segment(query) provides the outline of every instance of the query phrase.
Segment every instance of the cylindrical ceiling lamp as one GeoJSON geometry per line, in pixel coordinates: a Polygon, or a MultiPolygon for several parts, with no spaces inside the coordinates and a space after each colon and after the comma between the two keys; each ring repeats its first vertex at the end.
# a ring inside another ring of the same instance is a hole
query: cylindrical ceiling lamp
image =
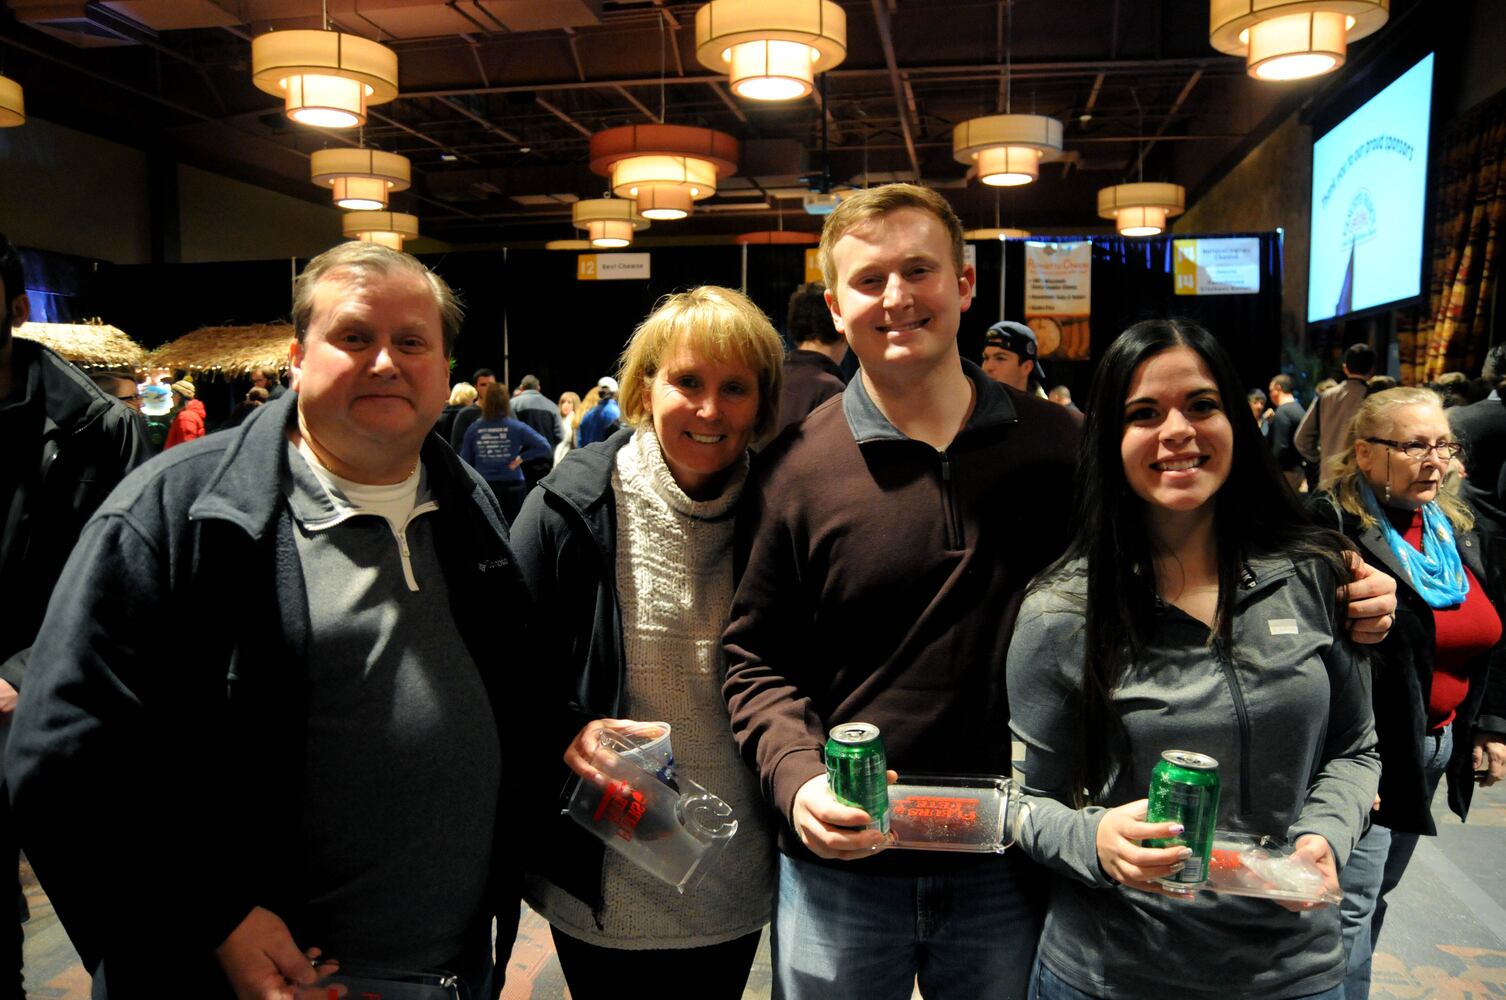
{"type": "Polygon", "coordinates": [[[0,127],[18,126],[24,124],[25,118],[23,89],[18,82],[0,74],[0,127]]]}
{"type": "Polygon", "coordinates": [[[1168,216],[1182,213],[1185,207],[1185,192],[1182,186],[1170,183],[1152,182],[1136,182],[1100,189],[1098,196],[1098,215],[1103,218],[1114,219],[1119,233],[1126,236],[1146,236],[1157,235],[1165,229],[1168,216]]]}
{"type": "Polygon", "coordinates": [[[953,154],[958,162],[976,167],[979,179],[985,184],[993,186],[1014,186],[1030,183],[1038,178],[1040,161],[1054,159],[1062,152],[1063,128],[1060,122],[1047,116],[1018,114],[1000,114],[967,120],[955,127],[953,133],[953,154]]]}
{"type": "Polygon", "coordinates": [[[1030,231],[1013,228],[989,227],[964,231],[965,239],[974,241],[981,240],[1004,240],[1012,238],[1025,238],[1032,235],[1030,231]]]}
{"type": "Polygon", "coordinates": [[[384,211],[357,211],[346,213],[341,220],[345,237],[379,244],[402,251],[404,240],[418,238],[419,232],[417,216],[405,213],[384,211]]]}
{"type": "Polygon", "coordinates": [[[689,215],[694,202],[714,195],[719,178],[735,173],[738,154],[738,141],[728,134],[704,128],[678,125],[632,125],[610,129],[593,135],[590,140],[591,170],[610,178],[611,189],[618,197],[637,200],[639,212],[647,219],[661,220],[680,219],[689,215]]]}
{"type": "Polygon", "coordinates": [[[367,148],[336,148],[315,151],[311,157],[311,175],[314,183],[332,187],[335,204],[342,208],[353,210],[379,210],[387,207],[389,192],[406,190],[411,183],[410,164],[407,158],[400,155],[367,148]]]}
{"type": "Polygon", "coordinates": [[[815,72],[826,72],[844,61],[846,53],[846,14],[833,0],[712,0],[697,10],[695,28],[697,60],[713,71],[728,73],[731,88],[738,96],[752,100],[775,101],[796,99],[812,93],[815,72]]]}
{"type": "Polygon", "coordinates": [[[592,249],[593,245],[590,240],[582,239],[558,239],[547,241],[544,246],[545,250],[585,250],[592,249]]]}
{"type": "Polygon", "coordinates": [[[632,243],[634,232],[647,228],[650,222],[637,212],[633,201],[625,198],[602,198],[577,201],[572,206],[572,221],[577,228],[586,230],[590,243],[595,247],[607,249],[625,247],[632,243]]]}
{"type": "Polygon", "coordinates": [[[757,231],[740,234],[735,237],[736,244],[757,245],[814,245],[819,243],[819,235],[812,233],[793,231],[777,230],[775,231],[757,231]]]}
{"type": "Polygon", "coordinates": [[[252,39],[252,68],[254,85],[265,92],[284,98],[287,117],[299,123],[328,128],[356,127],[365,123],[367,106],[391,101],[398,91],[398,62],[396,52],[378,43],[358,36],[339,32],[301,29],[266,33],[252,39]]]}
{"type": "Polygon", "coordinates": [[[1277,81],[1312,77],[1336,70],[1344,64],[1348,44],[1378,30],[1388,20],[1390,0],[1210,0],[1210,44],[1223,53],[1246,57],[1248,74],[1259,79],[1277,81]]]}

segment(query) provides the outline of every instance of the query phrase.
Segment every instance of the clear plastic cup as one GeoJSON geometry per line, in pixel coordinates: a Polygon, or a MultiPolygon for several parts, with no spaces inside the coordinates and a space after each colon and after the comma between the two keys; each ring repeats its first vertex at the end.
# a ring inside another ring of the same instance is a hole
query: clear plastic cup
{"type": "Polygon", "coordinates": [[[675,765],[671,740],[671,725],[665,722],[651,721],[609,730],[616,741],[612,746],[615,751],[634,760],[664,781],[673,782],[675,775],[675,765]]]}
{"type": "MultiPolygon", "coordinates": [[[[673,763],[660,754],[646,754],[641,741],[623,735],[621,730],[604,730],[591,763],[604,777],[604,785],[582,780],[571,797],[568,810],[574,821],[628,860],[683,893],[699,882],[737,830],[738,823],[729,804],[694,782],[677,775],[665,779],[658,772],[673,763]]],[[[668,726],[664,724],[663,741],[667,752],[668,726]]]]}

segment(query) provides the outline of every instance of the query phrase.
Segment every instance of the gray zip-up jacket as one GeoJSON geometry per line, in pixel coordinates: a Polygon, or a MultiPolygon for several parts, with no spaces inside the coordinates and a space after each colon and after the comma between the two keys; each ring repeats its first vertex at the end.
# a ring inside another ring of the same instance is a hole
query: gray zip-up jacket
{"type": "Polygon", "coordinates": [[[1319,993],[1343,980],[1345,966],[1336,907],[1294,914],[1271,901],[1200,893],[1190,903],[1120,886],[1105,875],[1094,842],[1105,809],[1147,796],[1151,769],[1167,748],[1207,752],[1221,763],[1220,829],[1295,839],[1307,833],[1325,836],[1342,866],[1359,836],[1379,779],[1367,664],[1348,643],[1334,601],[1335,583],[1323,565],[1277,557],[1249,558],[1236,606],[1233,652],[1209,641],[1206,626],[1171,605],[1161,605],[1144,655],[1112,694],[1128,746],[1108,745],[1119,764],[1093,806],[1078,810],[1070,806],[1078,766],[1086,570],[1081,560],[1033,586],[1020,611],[1007,661],[1012,731],[1025,748],[1021,770],[1030,810],[1020,832],[1020,846],[1053,873],[1050,907],[1039,950],[1042,963],[1076,988],[1101,997],[1143,997],[1165,993],[1171,968],[1179,996],[1280,999],[1319,993]],[[1214,955],[1218,976],[1188,974],[1214,955]]]}

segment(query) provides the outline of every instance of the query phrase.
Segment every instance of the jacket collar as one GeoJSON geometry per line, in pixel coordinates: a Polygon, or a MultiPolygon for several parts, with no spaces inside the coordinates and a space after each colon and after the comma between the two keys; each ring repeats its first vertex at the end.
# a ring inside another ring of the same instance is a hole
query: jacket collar
{"type": "Polygon", "coordinates": [[[12,357],[15,370],[24,372],[24,398],[27,403],[36,403],[38,392],[46,420],[66,434],[71,434],[107,416],[112,406],[119,405],[98,389],[82,371],[42,344],[19,337],[12,337],[12,357]]]}
{"type": "MultiPolygon", "coordinates": [[[[892,424],[869,395],[860,373],[851,379],[842,398],[843,411],[856,441],[860,445],[881,441],[908,441],[912,440],[892,424]]],[[[980,367],[963,358],[961,362],[964,373],[974,385],[976,400],[973,412],[957,437],[982,429],[1017,423],[1018,419],[1014,404],[1007,389],[987,376],[980,367]]]]}
{"type": "MultiPolygon", "coordinates": [[[[282,396],[256,409],[240,428],[225,433],[233,436],[200,495],[190,507],[189,520],[214,519],[232,522],[259,542],[271,537],[283,499],[282,479],[290,473],[287,457],[287,430],[296,423],[297,392],[289,391],[282,396]]],[[[427,471],[425,478],[431,497],[445,510],[465,505],[489,511],[493,505],[486,502],[479,479],[468,474],[455,453],[432,431],[422,444],[420,459],[427,471]]]]}
{"type": "Polygon", "coordinates": [[[818,351],[814,351],[797,348],[791,351],[786,360],[788,364],[800,367],[806,367],[818,369],[832,375],[845,382],[847,381],[840,366],[828,356],[818,351]]]}
{"type": "Polygon", "coordinates": [[[611,482],[617,454],[633,438],[634,428],[623,427],[603,441],[570,451],[554,470],[541,481],[540,486],[563,500],[579,512],[603,548],[611,548],[611,539],[608,534],[613,528],[604,512],[611,511],[612,491],[611,482]]]}

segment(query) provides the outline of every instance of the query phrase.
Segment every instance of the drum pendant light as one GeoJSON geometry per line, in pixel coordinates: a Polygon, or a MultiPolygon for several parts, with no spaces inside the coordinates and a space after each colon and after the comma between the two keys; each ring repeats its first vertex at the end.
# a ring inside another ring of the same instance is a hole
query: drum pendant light
{"type": "Polygon", "coordinates": [[[846,13],[833,0],[712,0],[697,10],[695,24],[696,58],[710,70],[728,73],[731,89],[739,96],[750,100],[779,101],[803,98],[812,92],[815,72],[826,72],[844,61],[846,53],[846,13]]]}
{"type": "Polygon", "coordinates": [[[695,202],[716,194],[718,179],[735,173],[739,147],[735,137],[706,128],[677,125],[633,125],[614,128],[594,134],[590,140],[591,170],[610,178],[611,189],[618,198],[636,200],[638,213],[650,220],[670,220],[689,216],[695,202]]]}
{"type": "Polygon", "coordinates": [[[252,81],[261,90],[284,99],[286,115],[293,121],[313,126],[332,128],[356,127],[365,124],[367,106],[391,101],[398,93],[398,60],[394,51],[378,43],[356,35],[330,30],[327,1],[324,6],[324,30],[305,29],[267,32],[252,39],[252,81]]]}
{"type": "Polygon", "coordinates": [[[1031,183],[1039,177],[1039,162],[1059,157],[1063,146],[1063,126],[1058,120],[1039,114],[1012,114],[1012,17],[1013,3],[1007,7],[1008,24],[1005,41],[1003,113],[967,120],[955,127],[953,133],[954,159],[975,169],[980,182],[992,186],[1016,186],[1031,183]]]}
{"type": "Polygon", "coordinates": [[[13,79],[0,75],[0,127],[18,126],[25,123],[24,96],[22,86],[13,79]]]}
{"type": "Polygon", "coordinates": [[[418,220],[416,216],[405,213],[381,211],[356,211],[346,213],[342,219],[343,233],[348,238],[371,242],[402,251],[405,240],[417,238],[419,234],[418,220]]]}
{"type": "Polygon", "coordinates": [[[1388,20],[1390,0],[1210,0],[1210,45],[1225,54],[1246,57],[1248,74],[1261,80],[1280,81],[1307,78],[1334,71],[1344,65],[1348,44],[1378,30],[1388,20]]]}
{"type": "Polygon", "coordinates": [[[572,206],[572,220],[576,228],[586,230],[588,238],[593,246],[606,249],[626,247],[632,243],[634,232],[648,228],[650,222],[637,212],[633,201],[625,198],[601,198],[577,201],[572,206]]]}
{"type": "Polygon", "coordinates": [[[311,156],[311,175],[313,182],[332,188],[335,204],[343,208],[354,210],[380,210],[387,208],[389,192],[407,190],[411,181],[410,164],[407,157],[368,148],[336,148],[315,151],[311,156]]]}
{"type": "Polygon", "coordinates": [[[1148,236],[1160,234],[1165,229],[1167,217],[1183,212],[1185,205],[1185,192],[1182,186],[1170,183],[1152,182],[1134,182],[1101,189],[1098,194],[1098,215],[1103,218],[1114,219],[1119,233],[1125,236],[1148,236]]]}

